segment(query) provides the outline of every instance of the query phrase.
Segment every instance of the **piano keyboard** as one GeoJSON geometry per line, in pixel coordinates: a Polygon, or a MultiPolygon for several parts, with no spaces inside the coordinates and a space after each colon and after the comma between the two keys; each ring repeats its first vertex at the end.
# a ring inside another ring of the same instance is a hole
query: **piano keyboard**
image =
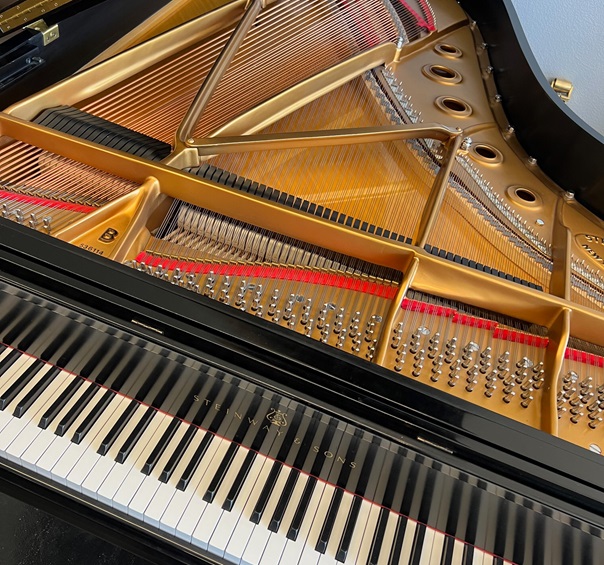
{"type": "MultiPolygon", "coordinates": [[[[547,549],[525,537],[525,529],[538,529],[552,514],[544,515],[539,506],[496,486],[318,410],[207,365],[7,286],[0,296],[0,454],[2,460],[46,482],[147,527],[155,528],[177,544],[236,563],[336,563],[503,564],[547,555],[547,549]]],[[[561,543],[563,534],[550,542],[561,543]]]]}

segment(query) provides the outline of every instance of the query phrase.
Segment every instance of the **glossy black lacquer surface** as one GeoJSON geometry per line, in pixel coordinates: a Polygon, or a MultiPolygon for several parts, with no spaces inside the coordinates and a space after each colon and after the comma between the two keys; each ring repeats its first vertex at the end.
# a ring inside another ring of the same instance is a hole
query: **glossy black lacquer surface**
{"type": "MultiPolygon", "coordinates": [[[[45,88],[74,73],[163,6],[170,0],[73,0],[63,7],[45,15],[44,20],[48,26],[59,24],[59,38],[42,48],[39,55],[45,62],[5,88],[0,88],[0,109],[5,109],[10,105],[45,88]]],[[[4,35],[0,34],[0,61],[1,63],[5,42],[22,32],[18,30],[4,35]]],[[[0,79],[2,75],[2,68],[0,64],[0,79]]]]}
{"type": "Polygon", "coordinates": [[[594,524],[604,525],[604,485],[602,459],[587,451],[415,382],[290,332],[179,288],[2,220],[0,224],[0,274],[39,293],[55,297],[96,317],[140,333],[171,348],[208,361],[253,381],[266,384],[315,406],[337,407],[337,412],[388,437],[414,445],[446,462],[594,524]],[[156,329],[149,332],[144,326],[156,329]]]}
{"type": "MultiPolygon", "coordinates": [[[[563,189],[574,193],[578,201],[600,217],[604,219],[604,137],[573,113],[560,99],[549,85],[538,65],[530,49],[510,0],[460,0],[460,4],[476,22],[486,43],[498,91],[502,97],[502,103],[510,124],[514,127],[517,138],[527,153],[537,159],[538,166],[563,189]]],[[[602,77],[594,77],[595,82],[602,77]]]]}

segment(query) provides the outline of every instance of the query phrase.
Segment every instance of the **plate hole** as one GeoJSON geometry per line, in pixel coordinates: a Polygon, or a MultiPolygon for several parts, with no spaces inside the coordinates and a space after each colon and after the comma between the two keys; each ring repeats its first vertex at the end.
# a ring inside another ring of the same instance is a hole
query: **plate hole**
{"type": "Polygon", "coordinates": [[[435,51],[441,55],[451,57],[458,58],[462,56],[462,51],[454,45],[444,43],[440,43],[435,46],[435,51]]]}
{"type": "Polygon", "coordinates": [[[514,190],[516,196],[523,201],[529,203],[533,203],[537,201],[536,195],[531,191],[523,187],[519,187],[514,190]]]}
{"type": "Polygon", "coordinates": [[[430,66],[430,71],[434,74],[442,78],[451,79],[456,77],[456,72],[446,67],[434,65],[430,66]]]}
{"type": "Polygon", "coordinates": [[[459,117],[466,117],[472,114],[472,109],[470,105],[461,99],[447,96],[442,96],[436,99],[435,103],[440,109],[449,114],[459,117]]]}
{"type": "Polygon", "coordinates": [[[475,150],[478,154],[486,159],[495,159],[497,156],[497,152],[492,148],[488,146],[484,145],[476,145],[475,150]]]}

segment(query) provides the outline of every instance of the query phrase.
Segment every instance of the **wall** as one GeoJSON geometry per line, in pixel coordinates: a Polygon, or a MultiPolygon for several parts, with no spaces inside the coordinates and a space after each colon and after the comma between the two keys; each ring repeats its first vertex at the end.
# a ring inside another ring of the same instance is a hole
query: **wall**
{"type": "Polygon", "coordinates": [[[600,133],[604,133],[604,0],[511,0],[514,6],[534,55],[548,81],[555,77],[569,80],[575,85],[568,107],[600,133]]]}

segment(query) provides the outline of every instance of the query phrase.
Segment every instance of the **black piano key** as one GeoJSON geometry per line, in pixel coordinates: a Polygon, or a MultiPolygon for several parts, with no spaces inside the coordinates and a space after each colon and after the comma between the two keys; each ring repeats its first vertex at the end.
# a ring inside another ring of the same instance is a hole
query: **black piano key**
{"type": "Polygon", "coordinates": [[[119,360],[117,356],[113,354],[112,349],[115,344],[107,338],[101,342],[92,355],[84,364],[84,366],[76,373],[85,378],[89,378],[92,373],[102,367],[110,367],[118,362],[119,360]]]}
{"type": "Polygon", "coordinates": [[[102,396],[95,406],[76,430],[72,438],[73,443],[79,444],[82,441],[112,400],[116,395],[115,391],[111,390],[107,390],[102,396]]]}
{"type": "Polygon", "coordinates": [[[298,535],[305,515],[318,479],[312,476],[308,478],[301,498],[287,533],[287,538],[293,541],[296,541],[298,535]]]}
{"type": "Polygon", "coordinates": [[[0,355],[4,352],[7,347],[7,346],[1,343],[0,344],[0,355]]]}
{"type": "Polygon", "coordinates": [[[126,384],[129,379],[136,379],[142,368],[148,360],[143,351],[136,348],[131,347],[132,352],[122,368],[114,375],[108,374],[96,379],[99,384],[103,384],[115,391],[122,392],[126,384]]]}
{"type": "Polygon", "coordinates": [[[279,500],[269,524],[269,530],[273,532],[277,532],[280,526],[294,489],[300,473],[296,468],[292,468],[290,472],[282,493],[281,494],[279,500]]]}
{"type": "Polygon", "coordinates": [[[40,428],[45,429],[51,424],[58,414],[65,406],[83,383],[85,383],[83,379],[76,377],[71,382],[66,388],[46,411],[43,415],[38,425],[40,428]]]}
{"type": "Polygon", "coordinates": [[[344,530],[336,555],[336,560],[343,562],[346,560],[352,538],[354,533],[363,497],[367,494],[372,495],[367,492],[370,479],[373,473],[377,475],[380,471],[381,463],[376,460],[376,454],[378,451],[378,440],[375,436],[370,444],[363,463],[355,492],[355,496],[349,512],[344,530]]]}
{"type": "Polygon", "coordinates": [[[424,524],[418,522],[416,524],[413,542],[412,545],[410,565],[418,565],[426,561],[422,557],[426,528],[424,524]]]}
{"type": "Polygon", "coordinates": [[[15,313],[16,316],[8,320],[12,323],[3,336],[1,341],[7,345],[16,346],[16,341],[20,336],[24,334],[26,335],[35,330],[35,326],[41,315],[40,309],[33,305],[28,303],[23,303],[22,307],[17,309],[15,313]]]}
{"type": "Polygon", "coordinates": [[[264,486],[249,520],[258,525],[273,489],[282,467],[282,463],[278,461],[274,461],[264,486]]]}
{"type": "Polygon", "coordinates": [[[439,565],[448,565],[452,563],[452,558],[454,550],[455,538],[449,535],[445,535],[445,538],[443,546],[443,550],[441,560],[439,565]]]}
{"type": "Polygon", "coordinates": [[[115,459],[117,463],[124,463],[137,442],[140,438],[157,412],[153,407],[149,407],[135,427],[120,449],[115,459]]]}
{"type": "MultiPolygon", "coordinates": [[[[290,446],[286,438],[273,465],[271,472],[264,486],[259,499],[253,512],[251,520],[255,523],[259,523],[264,510],[279,474],[282,464],[287,456],[290,446]]],[[[292,468],[297,469],[301,469],[305,460],[308,456],[312,442],[315,436],[320,420],[318,417],[312,417],[307,428],[302,442],[293,462],[292,468]]]]}
{"type": "Polygon", "coordinates": [[[93,383],[89,383],[87,390],[80,396],[58,425],[54,433],[59,436],[63,436],[87,406],[99,389],[97,385],[93,383]]]}
{"type": "MultiPolygon", "coordinates": [[[[211,407],[211,402],[201,402],[196,414],[195,415],[192,420],[192,423],[196,426],[200,426],[208,413],[211,407]]],[[[212,383],[210,390],[207,396],[209,398],[216,398],[220,389],[224,384],[221,380],[216,379],[212,383]]]]}
{"type": "MultiPolygon", "coordinates": [[[[246,478],[265,437],[268,430],[264,425],[252,442],[251,445],[251,450],[247,455],[223,504],[223,509],[230,511],[233,506],[246,478]]],[[[294,417],[285,436],[284,442],[281,447],[287,446],[296,433],[302,420],[303,414],[303,405],[298,405],[294,413],[294,417]]],[[[278,396],[272,401],[278,403],[282,397],[278,396]]],[[[285,459],[285,452],[280,455],[285,459]]],[[[278,458],[281,453],[277,453],[278,458]]]]}
{"type": "MultiPolygon", "coordinates": [[[[400,515],[397,522],[397,526],[394,541],[390,555],[389,562],[388,560],[389,565],[395,565],[399,564],[401,557],[401,553],[407,527],[408,519],[405,515],[400,515]]],[[[449,564],[452,562],[446,562],[449,564]]]]}
{"type": "Polygon", "coordinates": [[[158,461],[163,454],[168,444],[172,439],[181,423],[181,421],[177,419],[173,419],[168,426],[155,446],[153,450],[142,467],[141,472],[147,475],[150,475],[158,461]]]}
{"type": "MultiPolygon", "coordinates": [[[[19,321],[23,318],[24,313],[32,306],[22,300],[17,300],[10,308],[2,318],[2,323],[0,327],[4,328],[8,330],[11,325],[19,325],[19,321]]],[[[1,335],[0,341],[8,345],[12,345],[12,343],[8,341],[6,333],[1,335]]]]}
{"type": "MultiPolygon", "coordinates": [[[[96,335],[97,332],[91,328],[85,326],[81,327],[74,339],[69,343],[64,351],[60,353],[55,363],[58,367],[65,368],[76,369],[70,366],[74,362],[76,356],[82,352],[87,344],[93,343],[98,339],[96,335]]],[[[47,352],[43,352],[42,359],[49,361],[52,359],[53,353],[45,354],[47,352]]]]}
{"type": "MultiPolygon", "coordinates": [[[[343,490],[347,485],[352,469],[351,465],[345,464],[342,468],[339,474],[336,484],[337,487],[333,493],[328,512],[326,516],[316,548],[317,552],[324,553],[327,547],[332,530],[338,515],[343,494],[343,490]]],[[[347,449],[345,459],[347,461],[354,461],[359,448],[362,432],[359,428],[356,428],[347,449]]]]}
{"type": "Polygon", "coordinates": [[[190,444],[197,430],[196,426],[189,425],[189,426],[161,473],[158,479],[162,482],[167,483],[170,479],[175,469],[179,463],[190,444]]]}
{"type": "Polygon", "coordinates": [[[17,350],[12,350],[0,363],[0,377],[2,377],[8,370],[23,354],[17,350]]]}
{"type": "Polygon", "coordinates": [[[223,510],[227,511],[231,511],[242,488],[257,455],[257,451],[249,451],[246,456],[238,473],[228,493],[222,506],[223,510]]]}
{"type": "Polygon", "coordinates": [[[337,518],[337,511],[340,505],[344,492],[341,488],[337,487],[332,496],[329,509],[318,540],[315,549],[318,552],[324,554],[327,548],[331,534],[337,518]]]}
{"type": "Polygon", "coordinates": [[[44,349],[43,351],[38,354],[38,357],[48,362],[51,358],[71,337],[78,328],[76,324],[71,319],[68,322],[64,324],[62,328],[44,349]]]}
{"type": "MultiPolygon", "coordinates": [[[[233,406],[235,398],[241,391],[239,387],[240,379],[235,379],[229,384],[224,382],[222,388],[228,391],[225,398],[221,403],[223,406],[233,406]]],[[[226,410],[218,410],[215,414],[207,429],[214,434],[218,432],[225,419],[226,414],[226,410]]]]}
{"type": "Polygon", "coordinates": [[[360,496],[355,495],[350,509],[340,543],[336,555],[336,560],[343,563],[346,561],[352,538],[356,525],[359,513],[363,500],[360,496]]]}
{"type": "MultiPolygon", "coordinates": [[[[266,413],[266,408],[269,401],[263,398],[264,390],[260,388],[256,387],[251,391],[253,395],[245,410],[245,415],[232,438],[232,442],[222,460],[204,495],[203,500],[207,502],[212,503],[230,467],[237,452],[241,447],[244,438],[249,430],[249,421],[261,417],[266,413]],[[258,411],[262,403],[261,415],[258,411]]],[[[265,435],[267,426],[262,426],[260,430],[264,430],[262,435],[265,435]]],[[[241,408],[242,413],[244,408],[241,408]]]]}
{"type": "Polygon", "coordinates": [[[222,460],[203,497],[204,502],[212,503],[221,484],[237,451],[241,448],[237,443],[231,443],[228,448],[226,453],[222,460]]]}
{"type": "Polygon", "coordinates": [[[27,393],[17,405],[13,413],[13,417],[21,418],[44,391],[56,376],[60,373],[60,369],[57,367],[51,367],[32,389],[27,393]]]}
{"type": "Polygon", "coordinates": [[[462,558],[462,564],[465,565],[472,565],[474,556],[474,547],[473,545],[469,543],[465,543],[462,558]]]}
{"type": "Polygon", "coordinates": [[[378,519],[377,526],[374,533],[368,564],[369,565],[377,565],[379,558],[389,516],[389,509],[382,507],[378,519]]]}
{"type": "Polygon", "coordinates": [[[44,361],[36,360],[12,383],[10,387],[3,392],[0,396],[0,410],[4,410],[24,388],[44,365],[44,361]]]}
{"type": "Polygon", "coordinates": [[[154,359],[145,372],[132,386],[127,389],[125,388],[123,393],[144,404],[151,404],[152,402],[149,396],[154,386],[158,386],[158,382],[163,382],[163,379],[167,378],[166,374],[169,361],[163,356],[158,359],[154,359]]]}
{"type": "Polygon", "coordinates": [[[192,477],[206,452],[208,447],[215,436],[211,432],[206,432],[200,444],[193,455],[189,463],[185,469],[176,487],[179,490],[185,491],[192,477]]]}
{"type": "Polygon", "coordinates": [[[17,346],[20,351],[29,351],[35,341],[40,339],[42,335],[45,335],[48,330],[56,319],[56,314],[50,311],[45,311],[40,319],[35,323],[35,331],[30,331],[21,338],[17,346]]]}
{"type": "Polygon", "coordinates": [[[140,404],[136,400],[132,400],[129,404],[126,409],[114,424],[99,446],[97,453],[104,456],[110,449],[133,415],[140,404]]]}

